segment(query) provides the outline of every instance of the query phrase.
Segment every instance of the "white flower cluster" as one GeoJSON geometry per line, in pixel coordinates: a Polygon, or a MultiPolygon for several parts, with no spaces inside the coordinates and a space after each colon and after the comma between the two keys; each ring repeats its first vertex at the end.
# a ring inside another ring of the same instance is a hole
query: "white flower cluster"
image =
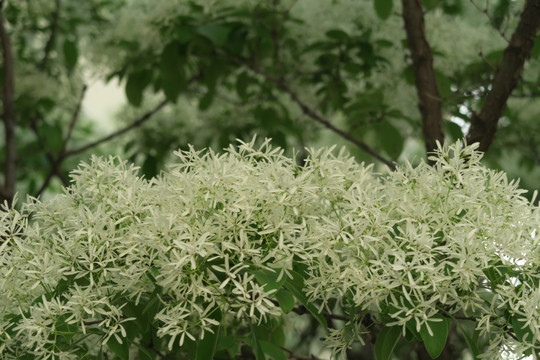
{"type": "Polygon", "coordinates": [[[338,305],[350,318],[347,331],[332,330],[332,344],[339,348],[339,334],[362,336],[362,320],[368,312],[385,324],[419,329],[437,314],[447,317],[470,318],[491,341],[490,357],[506,348],[514,352],[537,351],[540,343],[540,248],[537,237],[540,221],[540,211],[524,199],[516,183],[509,183],[504,175],[479,166],[480,155],[471,147],[461,148],[458,144],[440,150],[434,168],[424,164],[416,168],[407,165],[383,178],[342,151],[335,155],[331,149],[310,150],[306,165],[301,167],[266,141],[257,148],[254,141],[229,148],[224,154],[190,151],[175,153],[180,160],[165,173],[149,181],[138,177],[136,168],[116,158],[103,159],[96,157],[73,172],[73,185],[47,203],[28,201],[20,212],[6,208],[0,215],[0,359],[15,359],[29,353],[44,359],[72,359],[89,350],[88,340],[106,345],[112,339],[121,344],[133,319],[129,310],[143,303],[146,312],[152,299],[158,299],[158,310],[151,320],[170,349],[214,331],[218,321],[230,327],[257,323],[282,314],[274,289],[266,285],[257,274],[274,274],[278,282],[303,269],[307,294],[320,310],[332,311],[338,305]],[[515,339],[506,333],[513,320],[517,329],[515,339]],[[225,314],[219,321],[215,313],[225,314]]]}

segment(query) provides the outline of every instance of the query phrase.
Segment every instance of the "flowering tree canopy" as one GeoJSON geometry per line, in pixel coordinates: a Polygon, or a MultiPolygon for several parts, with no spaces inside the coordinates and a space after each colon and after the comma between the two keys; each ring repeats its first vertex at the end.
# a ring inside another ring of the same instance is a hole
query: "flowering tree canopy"
{"type": "Polygon", "coordinates": [[[482,167],[475,146],[440,147],[432,160],[436,165],[402,166],[385,175],[375,174],[370,166],[364,166],[342,151],[336,154],[332,149],[310,150],[305,166],[299,166],[267,141],[256,147],[255,140],[228,148],[224,154],[193,150],[176,152],[177,162],[156,178],[147,181],[137,174],[137,168],[116,157],[94,158],[73,172],[71,186],[48,201],[28,200],[19,211],[6,206],[0,216],[0,359],[102,359],[107,352],[121,359],[171,359],[296,358],[282,335],[290,317],[299,312],[311,315],[326,333],[326,346],[339,356],[355,342],[374,341],[377,359],[391,359],[393,346],[402,341],[422,341],[432,358],[442,352],[450,326],[456,326],[466,340],[474,357],[498,358],[509,352],[519,355],[540,354],[540,280],[539,209],[523,197],[517,183],[508,181],[505,174],[482,167]]]}

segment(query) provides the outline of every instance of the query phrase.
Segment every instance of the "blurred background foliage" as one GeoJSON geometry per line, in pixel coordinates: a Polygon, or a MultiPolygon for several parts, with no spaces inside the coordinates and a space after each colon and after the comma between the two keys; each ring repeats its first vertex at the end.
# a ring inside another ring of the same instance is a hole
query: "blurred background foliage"
{"type": "MultiPolygon", "coordinates": [[[[118,153],[140,165],[146,177],[158,174],[173,150],[192,144],[199,148],[210,147],[219,150],[238,138],[271,137],[274,143],[288,150],[295,148],[300,161],[303,147],[338,143],[346,146],[360,161],[377,162],[376,158],[325,125],[327,124],[367,145],[390,162],[415,161],[425,156],[422,144],[421,127],[410,55],[397,1],[307,0],[220,0],[93,0],[82,2],[74,0],[20,0],[6,2],[4,15],[12,40],[15,66],[18,160],[18,193],[35,195],[59,190],[59,184],[67,184],[69,170],[92,153],[118,153]],[[123,87],[127,101],[113,113],[98,119],[89,117],[83,90],[104,81],[123,87]],[[99,138],[124,127],[132,130],[83,151],[72,151],[99,138]],[[83,112],[76,112],[82,100],[83,112]]],[[[471,114],[480,107],[523,6],[523,1],[424,0],[427,35],[435,54],[434,65],[443,105],[445,136],[450,141],[462,138],[468,127],[471,114]]],[[[494,145],[486,155],[487,166],[503,169],[529,189],[538,187],[540,156],[539,126],[540,108],[540,42],[538,38],[519,85],[509,102],[494,145]]]]}
{"type": "MultiPolygon", "coordinates": [[[[138,164],[147,178],[158,174],[176,149],[211,147],[218,151],[237,139],[248,140],[256,134],[260,139],[268,137],[302,161],[304,146],[343,145],[360,161],[375,162],[381,172],[385,165],[373,153],[389,162],[418,161],[425,156],[412,64],[398,1],[316,0],[15,0],[4,3],[3,18],[11,38],[15,69],[15,107],[17,119],[17,190],[21,197],[53,194],[69,183],[69,171],[92,154],[118,154],[138,164]],[[101,101],[117,99],[115,111],[98,118],[92,115],[99,102],[87,102],[86,93],[106,83],[123,91],[103,94],[101,101]],[[370,155],[359,143],[373,150],[370,155]]],[[[524,0],[423,0],[428,40],[434,51],[434,64],[443,107],[445,136],[448,142],[463,138],[469,126],[471,114],[479,109],[523,8],[524,0]]],[[[540,41],[537,37],[531,56],[501,120],[496,140],[484,158],[486,166],[503,169],[513,178],[521,178],[523,188],[532,190],[540,186],[540,41]]],[[[287,339],[304,352],[317,351],[317,328],[295,321],[289,329],[294,336],[287,339]]],[[[409,347],[397,350],[402,358],[420,358],[409,347]]],[[[372,357],[369,348],[361,354],[356,359],[372,357]]],[[[0,159],[5,160],[5,147],[1,147],[0,159]]]]}

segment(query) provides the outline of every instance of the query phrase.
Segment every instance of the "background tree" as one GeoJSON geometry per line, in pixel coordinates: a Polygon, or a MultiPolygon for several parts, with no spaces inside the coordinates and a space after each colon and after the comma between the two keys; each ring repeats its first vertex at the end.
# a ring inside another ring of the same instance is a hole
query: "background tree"
{"type": "MultiPolygon", "coordinates": [[[[16,191],[37,196],[58,191],[60,185],[68,185],[68,172],[91,153],[120,153],[141,166],[146,177],[157,175],[174,149],[185,149],[188,143],[220,150],[236,138],[267,137],[286,149],[333,143],[345,144],[358,160],[394,167],[394,163],[421,157],[435,148],[435,142],[465,138],[470,142],[479,141],[487,166],[503,169],[514,177],[521,177],[523,188],[538,188],[540,156],[538,118],[540,114],[540,41],[537,35],[540,21],[539,0],[447,1],[316,1],[145,1],[74,0],[2,1],[0,32],[2,43],[2,109],[5,145],[2,151],[4,182],[0,194],[3,200],[11,201],[16,191]],[[107,135],[80,110],[88,85],[96,79],[121,82],[129,104],[114,120],[118,129],[107,135]]],[[[306,156],[301,150],[297,155],[299,163],[306,156]]]]}

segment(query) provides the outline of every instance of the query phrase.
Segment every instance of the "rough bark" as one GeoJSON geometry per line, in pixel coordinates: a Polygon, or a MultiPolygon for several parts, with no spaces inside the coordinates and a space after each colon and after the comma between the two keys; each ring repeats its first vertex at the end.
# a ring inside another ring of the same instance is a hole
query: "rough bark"
{"type": "Polygon", "coordinates": [[[14,104],[14,95],[15,91],[14,82],[14,65],[10,39],[5,26],[3,15],[2,2],[0,2],[0,40],[2,49],[3,69],[2,99],[3,103],[3,118],[5,137],[5,152],[4,175],[4,184],[0,196],[2,204],[5,200],[11,205],[15,192],[16,170],[16,138],[15,134],[16,122],[16,116],[14,104]]]}
{"type": "Polygon", "coordinates": [[[507,104],[508,98],[517,85],[523,70],[525,61],[530,57],[531,51],[534,45],[535,38],[540,30],[540,0],[527,0],[521,15],[519,23],[509,42],[507,47],[504,52],[502,62],[494,77],[491,88],[479,113],[473,113],[471,120],[471,127],[467,135],[467,142],[470,144],[480,142],[479,150],[484,152],[488,150],[495,136],[496,131],[499,119],[503,114],[507,104]]]}
{"type": "Polygon", "coordinates": [[[433,54],[426,38],[422,5],[421,0],[402,0],[403,10],[402,14],[406,31],[408,44],[413,62],[413,67],[415,78],[415,84],[419,102],[418,104],[422,119],[423,126],[422,127],[426,150],[429,153],[437,148],[437,141],[442,143],[444,139],[442,127],[442,105],[436,81],[435,72],[433,66],[433,54]]]}

